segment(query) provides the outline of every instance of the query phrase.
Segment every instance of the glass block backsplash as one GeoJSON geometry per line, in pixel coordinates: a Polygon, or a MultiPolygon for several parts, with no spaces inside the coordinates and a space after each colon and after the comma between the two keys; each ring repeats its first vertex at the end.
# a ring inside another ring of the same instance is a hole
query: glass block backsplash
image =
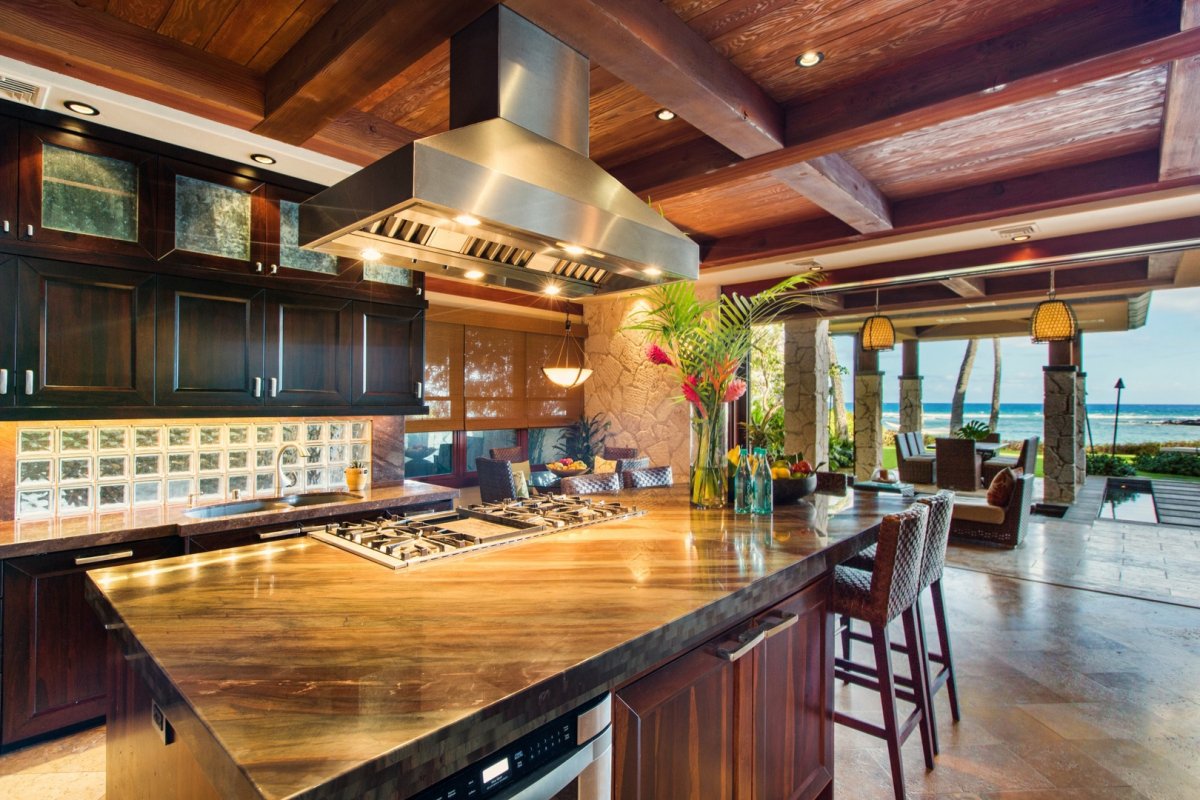
{"type": "Polygon", "coordinates": [[[20,426],[17,431],[16,498],[15,518],[25,519],[122,510],[129,508],[185,503],[194,495],[198,503],[211,503],[234,497],[273,497],[284,493],[344,488],[344,468],[354,461],[371,462],[371,420],[220,421],[110,424],[56,423],[20,426]],[[276,487],[276,458],[283,452],[284,488],[276,487]]]}

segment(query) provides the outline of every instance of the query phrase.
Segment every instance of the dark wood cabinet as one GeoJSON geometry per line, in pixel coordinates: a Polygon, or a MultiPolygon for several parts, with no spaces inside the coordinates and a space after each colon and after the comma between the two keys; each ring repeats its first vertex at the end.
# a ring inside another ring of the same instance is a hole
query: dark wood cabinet
{"type": "MultiPolygon", "coordinates": [[[[8,408],[14,405],[17,389],[15,381],[15,344],[17,303],[13,302],[0,302],[0,408],[8,408]]],[[[0,256],[0,296],[13,299],[16,295],[17,275],[16,259],[0,256]]]]}
{"type": "Polygon", "coordinates": [[[3,609],[2,721],[0,739],[4,745],[105,716],[106,710],[106,631],[83,595],[87,569],[181,555],[184,542],[175,536],[157,539],[12,559],[3,563],[4,604],[3,609]]]}
{"type": "Polygon", "coordinates": [[[833,777],[832,708],[832,623],[828,611],[830,581],[823,578],[742,626],[617,691],[614,704],[614,797],[624,800],[682,796],[704,800],[799,800],[826,796],[833,777]]]}
{"type": "Polygon", "coordinates": [[[20,126],[19,238],[64,248],[144,258],[153,257],[155,249],[153,175],[157,155],[73,133],[25,123],[20,126]]]}
{"type": "Polygon", "coordinates": [[[18,123],[14,120],[0,118],[0,243],[17,238],[18,234],[18,209],[17,205],[19,164],[18,153],[18,123]]]}
{"type": "Polygon", "coordinates": [[[351,402],[352,301],[313,295],[271,291],[267,297],[266,343],[267,405],[292,406],[348,406],[351,402]]]}
{"type": "Polygon", "coordinates": [[[153,403],[154,345],[154,275],[35,259],[19,259],[17,280],[18,288],[15,362],[10,384],[19,406],[148,406],[153,403]]]}
{"type": "Polygon", "coordinates": [[[424,353],[425,306],[395,306],[355,301],[353,305],[354,322],[353,341],[353,404],[360,406],[400,406],[421,407],[424,353]]]}
{"type": "Polygon", "coordinates": [[[160,276],[158,280],[157,383],[157,405],[228,407],[262,405],[264,390],[264,323],[265,291],[257,288],[203,281],[194,281],[160,276]]]}

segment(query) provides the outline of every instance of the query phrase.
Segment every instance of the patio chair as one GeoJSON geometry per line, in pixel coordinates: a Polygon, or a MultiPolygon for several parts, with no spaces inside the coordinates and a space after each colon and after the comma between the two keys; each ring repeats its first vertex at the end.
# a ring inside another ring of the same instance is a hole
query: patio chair
{"type": "Polygon", "coordinates": [[[1004,469],[1020,467],[1027,475],[1033,475],[1036,470],[1036,461],[1040,437],[1034,436],[1024,440],[1017,456],[995,456],[983,462],[982,467],[982,477],[984,485],[989,485],[995,476],[1004,469]]]}
{"type": "Polygon", "coordinates": [[[622,473],[632,470],[649,468],[651,466],[649,457],[638,457],[634,458],[623,458],[617,459],[615,472],[622,473]]]}
{"type": "Polygon", "coordinates": [[[565,495],[579,495],[612,492],[618,492],[621,488],[621,478],[618,472],[597,474],[589,474],[577,476],[569,476],[561,478],[561,493],[565,495]]]}
{"type": "Polygon", "coordinates": [[[931,484],[935,482],[935,456],[925,450],[923,436],[915,432],[901,432],[896,435],[896,449],[898,470],[901,482],[931,484]]]}
{"type": "Polygon", "coordinates": [[[493,503],[516,498],[518,494],[510,460],[492,459],[480,457],[476,461],[481,501],[485,503],[493,503]]]}
{"type": "Polygon", "coordinates": [[[978,491],[981,487],[981,456],[977,453],[974,440],[953,438],[937,438],[936,443],[936,483],[939,488],[952,489],[960,491],[978,491]]]}
{"type": "Polygon", "coordinates": [[[505,460],[513,462],[528,461],[528,456],[524,447],[517,446],[502,448],[490,448],[490,458],[494,460],[505,460]]]}
{"type": "Polygon", "coordinates": [[[671,486],[673,482],[672,469],[668,466],[648,467],[620,472],[623,488],[634,489],[671,486]]]}
{"type": "Polygon", "coordinates": [[[638,457],[638,452],[637,448],[629,447],[616,447],[605,445],[602,455],[603,458],[613,460],[625,459],[638,457]]]}
{"type": "Polygon", "coordinates": [[[1019,546],[1027,529],[1032,501],[1034,478],[1031,472],[1016,480],[1014,489],[1007,505],[1002,507],[988,505],[982,498],[967,498],[956,496],[951,522],[950,535],[952,539],[986,543],[1011,548],[1019,546]]]}

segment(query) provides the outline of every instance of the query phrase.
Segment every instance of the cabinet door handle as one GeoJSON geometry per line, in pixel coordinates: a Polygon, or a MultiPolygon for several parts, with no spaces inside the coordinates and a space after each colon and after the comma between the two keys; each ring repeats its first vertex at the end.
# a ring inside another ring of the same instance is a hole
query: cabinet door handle
{"type": "Polygon", "coordinates": [[[260,261],[255,263],[255,272],[260,273],[264,271],[264,264],[260,261]]]}
{"type": "Polygon", "coordinates": [[[796,613],[788,612],[771,612],[775,619],[764,625],[761,629],[766,639],[770,638],[795,625],[798,621],[799,617],[796,613]]]}
{"type": "Polygon", "coordinates": [[[278,382],[277,378],[273,377],[268,380],[268,386],[269,396],[273,398],[278,396],[278,382]]]}
{"type": "Polygon", "coordinates": [[[34,392],[34,370],[25,370],[25,395],[32,395],[34,392]]]}
{"type": "Polygon", "coordinates": [[[83,557],[76,557],[73,563],[77,566],[119,560],[132,557],[134,554],[132,550],[125,550],[109,553],[83,557]]]}
{"type": "Polygon", "coordinates": [[[277,274],[278,270],[278,265],[276,264],[271,264],[270,267],[270,274],[274,275],[277,274]]]}
{"type": "Polygon", "coordinates": [[[727,661],[731,662],[735,662],[751,651],[765,639],[765,634],[761,629],[755,631],[754,635],[745,641],[733,651],[726,648],[718,648],[716,652],[718,656],[727,661]]]}
{"type": "Polygon", "coordinates": [[[33,224],[27,224],[26,235],[31,238],[34,236],[34,228],[33,224]]]}
{"type": "Polygon", "coordinates": [[[8,234],[11,230],[11,224],[9,220],[5,219],[3,222],[3,233],[8,234]]]}
{"type": "Polygon", "coordinates": [[[423,398],[423,382],[417,381],[415,388],[415,396],[419,399],[423,398]]]}
{"type": "Polygon", "coordinates": [[[254,377],[252,385],[252,393],[255,398],[258,398],[262,396],[262,377],[254,377]]]}
{"type": "Polygon", "coordinates": [[[0,368],[0,394],[8,394],[9,373],[8,369],[4,368],[0,368]]]}

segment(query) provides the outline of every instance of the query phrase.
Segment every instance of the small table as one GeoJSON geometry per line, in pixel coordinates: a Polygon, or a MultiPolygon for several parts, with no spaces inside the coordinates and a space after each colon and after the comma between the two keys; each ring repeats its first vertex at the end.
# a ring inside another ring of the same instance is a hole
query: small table
{"type": "Polygon", "coordinates": [[[975,447],[976,453],[983,457],[983,461],[995,456],[997,452],[1001,449],[1003,443],[995,442],[987,442],[975,441],[975,447]]]}

